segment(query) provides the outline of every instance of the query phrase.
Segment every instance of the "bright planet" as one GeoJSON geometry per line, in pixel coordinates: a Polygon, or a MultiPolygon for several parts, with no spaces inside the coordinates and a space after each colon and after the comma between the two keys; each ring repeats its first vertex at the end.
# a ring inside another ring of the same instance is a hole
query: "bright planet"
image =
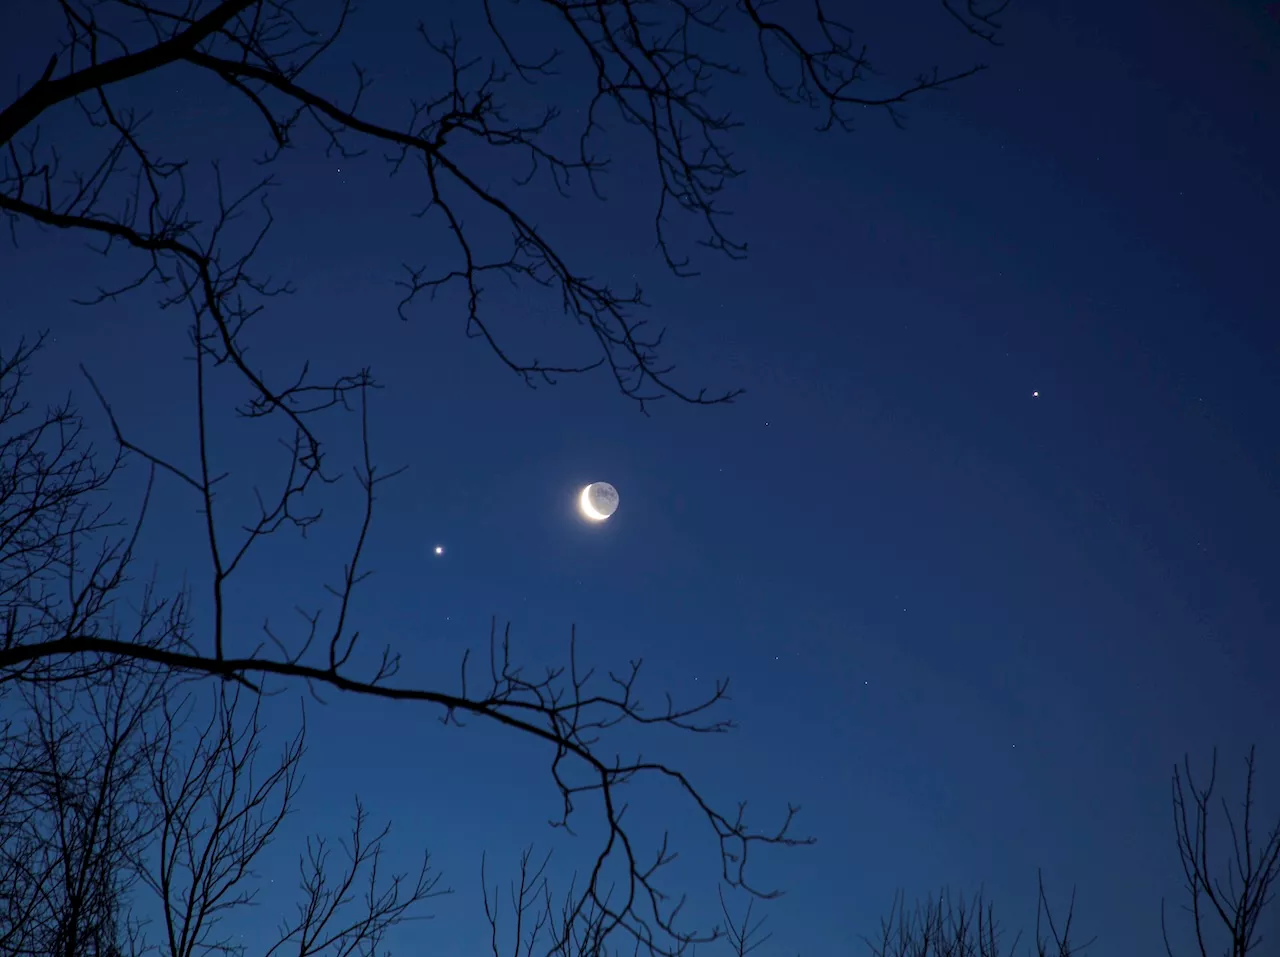
{"type": "Polygon", "coordinates": [[[617,490],[610,484],[606,482],[595,482],[584,487],[579,494],[579,508],[584,517],[594,522],[601,522],[607,519],[618,509],[619,497],[617,490]]]}

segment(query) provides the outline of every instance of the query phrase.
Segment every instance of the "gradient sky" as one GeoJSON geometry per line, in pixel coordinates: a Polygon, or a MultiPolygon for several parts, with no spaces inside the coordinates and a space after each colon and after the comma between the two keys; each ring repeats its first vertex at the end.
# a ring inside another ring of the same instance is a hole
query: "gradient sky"
{"type": "MultiPolygon", "coordinates": [[[[732,676],[733,736],[692,740],[658,736],[643,751],[691,769],[721,801],[748,796],[763,821],[796,801],[815,846],[769,857],[762,878],[789,893],[769,910],[773,953],[853,953],[898,891],[985,887],[1010,924],[1030,927],[1038,866],[1059,899],[1077,885],[1077,921],[1099,955],[1159,952],[1159,900],[1179,887],[1169,808],[1169,770],[1185,751],[1203,761],[1217,744],[1234,788],[1249,743],[1260,745],[1262,807],[1280,810],[1279,592],[1280,464],[1276,303],[1280,301],[1280,19],[1262,2],[1083,4],[1014,0],[1000,50],[969,43],[930,2],[848,13],[896,77],[932,63],[991,62],[988,73],[912,105],[906,132],[870,113],[852,135],[812,133],[814,116],[769,99],[756,73],[725,92],[748,125],[734,140],[745,175],[730,192],[734,229],[752,243],[747,264],[702,257],[699,279],[669,278],[652,250],[651,193],[621,158],[607,205],[536,198],[562,247],[599,275],[642,281],[686,385],[748,389],[734,405],[707,409],[661,402],[646,419],[599,374],[530,392],[464,331],[456,297],[396,319],[398,264],[428,258],[440,239],[407,214],[419,198],[373,159],[344,165],[313,150],[288,158],[274,206],[279,222],[263,260],[300,287],[253,340],[262,362],[310,357],[323,371],[369,363],[386,389],[376,397],[374,437],[381,460],[410,470],[384,493],[359,615],[371,641],[393,640],[406,655],[405,673],[452,682],[461,649],[485,640],[490,616],[511,621],[520,654],[535,665],[562,655],[573,622],[586,660],[615,665],[643,655],[652,689],[694,694],[720,674],[732,676]],[[573,492],[592,479],[617,485],[622,507],[608,524],[588,527],[573,515],[573,492]]],[[[457,895],[431,924],[404,930],[399,953],[473,954],[488,943],[476,886],[480,849],[505,878],[523,842],[575,850],[540,824],[556,807],[542,755],[477,722],[459,733],[421,709],[342,700],[311,710],[307,793],[266,874],[286,885],[300,833],[342,827],[355,788],[405,848],[428,845],[457,895]]],[[[112,274],[69,238],[25,231],[20,249],[0,251],[3,334],[51,329],[34,388],[86,397],[74,366],[85,361],[136,433],[187,453],[190,397],[180,317],[155,311],[150,294],[88,312],[67,299],[112,274]]],[[[318,597],[352,531],[349,502],[309,547],[283,549],[241,583],[237,607],[247,630],[318,597]]],[[[394,106],[411,91],[412,46],[388,26],[413,24],[413,4],[364,4],[333,70],[354,59],[377,65],[379,95],[394,106]]],[[[246,136],[243,116],[219,111],[177,73],[154,122],[188,156],[246,136]]],[[[163,490],[145,541],[163,582],[200,581],[198,515],[176,488],[163,490]]],[[[681,866],[702,905],[715,897],[708,843],[684,805],[635,797],[644,828],[669,824],[685,846],[681,866]]],[[[512,343],[577,343],[551,306],[495,297],[512,343]]],[[[55,33],[0,17],[3,82],[39,73],[55,33]]],[[[257,445],[219,437],[250,475],[257,445]]],[[[270,703],[283,735],[297,702],[270,703]]],[[[74,115],[45,125],[71,143],[74,115]]]]}

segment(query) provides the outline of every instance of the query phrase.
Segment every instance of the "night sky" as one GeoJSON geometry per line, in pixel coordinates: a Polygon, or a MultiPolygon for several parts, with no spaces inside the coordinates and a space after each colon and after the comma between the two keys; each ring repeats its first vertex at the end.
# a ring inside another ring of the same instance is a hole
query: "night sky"
{"type": "MultiPolygon", "coordinates": [[[[1186,751],[1200,764],[1219,746],[1224,786],[1236,790],[1249,744],[1259,744],[1261,810],[1280,810],[1280,646],[1277,642],[1280,500],[1276,302],[1280,302],[1280,18],[1263,2],[1084,4],[1014,0],[998,49],[973,40],[927,0],[849,10],[890,83],[934,63],[991,69],[907,106],[905,131],[870,109],[851,133],[815,133],[816,115],[772,98],[745,46],[743,79],[719,84],[721,101],[748,122],[732,139],[744,175],[729,188],[730,229],[751,244],[745,263],[693,247],[701,276],[673,278],[653,248],[653,192],[641,157],[619,146],[602,205],[580,188],[565,202],[544,188],[526,204],[582,269],[643,288],[680,386],[747,390],[732,404],[699,408],[666,398],[643,414],[602,371],[530,390],[464,329],[464,302],[450,293],[397,317],[399,265],[448,250],[437,229],[409,215],[422,204],[410,174],[390,181],[380,158],[328,159],[316,142],[282,159],[264,264],[299,290],[273,306],[252,339],[255,361],[338,372],[368,364],[380,382],[370,424],[376,456],[408,471],[381,492],[357,614],[368,641],[403,651],[403,676],[452,684],[462,650],[485,645],[491,618],[510,623],[517,654],[535,668],[562,659],[574,624],[583,661],[615,668],[643,656],[649,699],[697,693],[730,676],[732,736],[638,735],[641,751],[686,769],[721,803],[746,798],[763,825],[800,803],[797,827],[817,844],[761,856],[760,883],[788,892],[768,908],[771,954],[860,952],[896,893],[985,889],[1011,927],[1031,927],[1038,867],[1055,902],[1077,889],[1077,924],[1097,955],[1159,952],[1161,898],[1181,885],[1169,809],[1169,772],[1186,751]],[[598,479],[616,485],[622,504],[609,522],[587,524],[574,511],[577,490],[598,479]]],[[[433,905],[434,921],[397,931],[397,953],[474,954],[489,944],[478,888],[480,851],[504,882],[525,842],[553,848],[565,870],[591,848],[544,826],[557,807],[543,752],[477,720],[451,730],[426,708],[329,696],[328,707],[309,706],[305,798],[261,870],[270,884],[250,920],[273,927],[305,832],[343,829],[356,790],[406,853],[426,845],[456,897],[433,905]]],[[[69,301],[122,273],[69,236],[29,229],[0,253],[1,348],[22,334],[51,331],[31,386],[40,402],[73,391],[97,431],[106,427],[76,366],[84,362],[133,434],[189,457],[191,393],[183,314],[156,310],[151,291],[88,310],[69,301]]],[[[358,522],[358,501],[336,496],[315,535],[268,549],[236,588],[236,616],[248,633],[322,598],[358,522]]],[[[181,70],[148,81],[157,138],[175,155],[257,154],[262,132],[181,70]]],[[[351,59],[370,64],[390,116],[416,88],[415,4],[364,4],[322,77],[344,82],[351,59]]],[[[196,504],[174,485],[161,485],[144,536],[145,562],[168,587],[205,580],[196,504]]],[[[640,788],[630,809],[642,831],[669,826],[683,853],[673,872],[709,916],[718,872],[713,843],[686,803],[640,788]]],[[[495,289],[486,306],[512,348],[549,359],[590,347],[553,301],[495,289]]],[[[29,3],[0,16],[4,89],[39,75],[58,33],[29,3]]],[[[218,438],[240,485],[276,464],[271,438],[226,419],[218,438]]],[[[289,733],[299,708],[295,689],[267,702],[271,727],[289,733]]],[[[80,118],[63,109],[43,126],[73,152],[80,118]]],[[[127,472],[118,501],[132,509],[142,471],[127,472]]]]}

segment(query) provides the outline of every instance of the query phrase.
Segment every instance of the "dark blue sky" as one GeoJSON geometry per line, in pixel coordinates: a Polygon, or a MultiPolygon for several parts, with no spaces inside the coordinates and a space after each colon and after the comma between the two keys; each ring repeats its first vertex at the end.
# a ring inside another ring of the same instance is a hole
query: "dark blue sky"
{"type": "MultiPolygon", "coordinates": [[[[539,196],[529,201],[566,252],[602,276],[641,280],[685,385],[748,389],[733,405],[705,409],[663,401],[647,419],[600,374],[530,392],[463,331],[456,297],[396,319],[398,265],[442,249],[440,237],[406,214],[420,199],[373,159],[344,164],[310,150],[285,160],[267,263],[299,286],[253,340],[262,363],[308,356],[325,371],[369,363],[386,388],[375,401],[374,439],[381,459],[409,471],[383,494],[359,613],[371,640],[400,646],[407,675],[454,675],[460,650],[484,640],[491,615],[511,622],[521,655],[534,664],[560,656],[575,621],[584,659],[616,665],[643,655],[652,687],[690,694],[730,674],[735,735],[694,741],[661,735],[642,749],[695,771],[714,797],[749,797],[762,818],[796,801],[815,846],[769,857],[765,880],[789,891],[769,912],[777,953],[849,953],[901,889],[986,888],[1011,924],[1030,924],[1038,866],[1056,895],[1078,886],[1078,924],[1102,955],[1158,951],[1160,898],[1180,886],[1168,807],[1170,767],[1186,750],[1203,761],[1218,744],[1234,785],[1248,744],[1259,743],[1264,808],[1280,807],[1280,648],[1275,637],[1280,532],[1277,311],[1280,300],[1280,22],[1264,3],[1013,4],[1000,50],[971,43],[924,1],[846,16],[865,28],[879,63],[899,77],[933,61],[990,60],[986,74],[912,104],[905,132],[870,112],[852,135],[812,133],[814,116],[771,99],[755,71],[723,95],[748,124],[733,140],[746,175],[731,187],[732,228],[752,244],[745,264],[701,255],[698,279],[671,279],[652,250],[650,190],[622,151],[604,205],[539,196]],[[589,528],[573,515],[574,490],[594,479],[617,485],[622,507],[610,522],[589,528]]],[[[521,842],[575,848],[541,826],[556,804],[541,755],[484,726],[452,731],[413,708],[344,701],[312,710],[305,804],[278,849],[283,884],[299,833],[342,825],[355,789],[407,846],[429,845],[458,896],[404,938],[443,953],[471,953],[488,942],[476,891],[479,850],[509,869],[521,842]]],[[[20,249],[0,252],[4,333],[52,329],[37,387],[84,396],[74,365],[85,361],[138,435],[182,445],[189,400],[180,317],[152,310],[150,294],[88,312],[67,299],[111,272],[63,237],[26,232],[20,249]]],[[[247,628],[319,597],[355,515],[339,503],[312,545],[267,557],[236,595],[247,628]]],[[[394,108],[412,89],[411,38],[386,36],[412,9],[363,7],[334,70],[352,59],[378,64],[378,95],[394,108]]],[[[190,154],[237,144],[246,119],[209,106],[175,73],[172,104],[156,113],[164,141],[190,154]]],[[[146,541],[163,581],[200,580],[198,516],[177,489],[165,489],[146,541]]],[[[714,860],[686,806],[637,796],[633,813],[674,830],[697,907],[714,900],[714,860]]],[[[549,303],[495,294],[490,307],[514,344],[581,346],[549,303]]],[[[47,47],[3,41],[4,78],[39,73],[47,47]]],[[[219,439],[246,479],[256,467],[254,439],[229,431],[219,439]]],[[[283,723],[295,702],[273,701],[283,723]]]]}

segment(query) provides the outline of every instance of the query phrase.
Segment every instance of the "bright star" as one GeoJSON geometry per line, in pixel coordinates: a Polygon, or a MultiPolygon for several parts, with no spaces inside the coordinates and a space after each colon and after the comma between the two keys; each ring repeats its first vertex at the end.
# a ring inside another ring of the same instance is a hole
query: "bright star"
{"type": "Polygon", "coordinates": [[[444,551],[444,546],[437,545],[434,550],[434,553],[438,556],[443,555],[444,551]]]}
{"type": "Polygon", "coordinates": [[[1037,397],[1039,396],[1039,392],[1037,391],[1035,391],[1032,393],[1033,397],[1037,397]]]}

